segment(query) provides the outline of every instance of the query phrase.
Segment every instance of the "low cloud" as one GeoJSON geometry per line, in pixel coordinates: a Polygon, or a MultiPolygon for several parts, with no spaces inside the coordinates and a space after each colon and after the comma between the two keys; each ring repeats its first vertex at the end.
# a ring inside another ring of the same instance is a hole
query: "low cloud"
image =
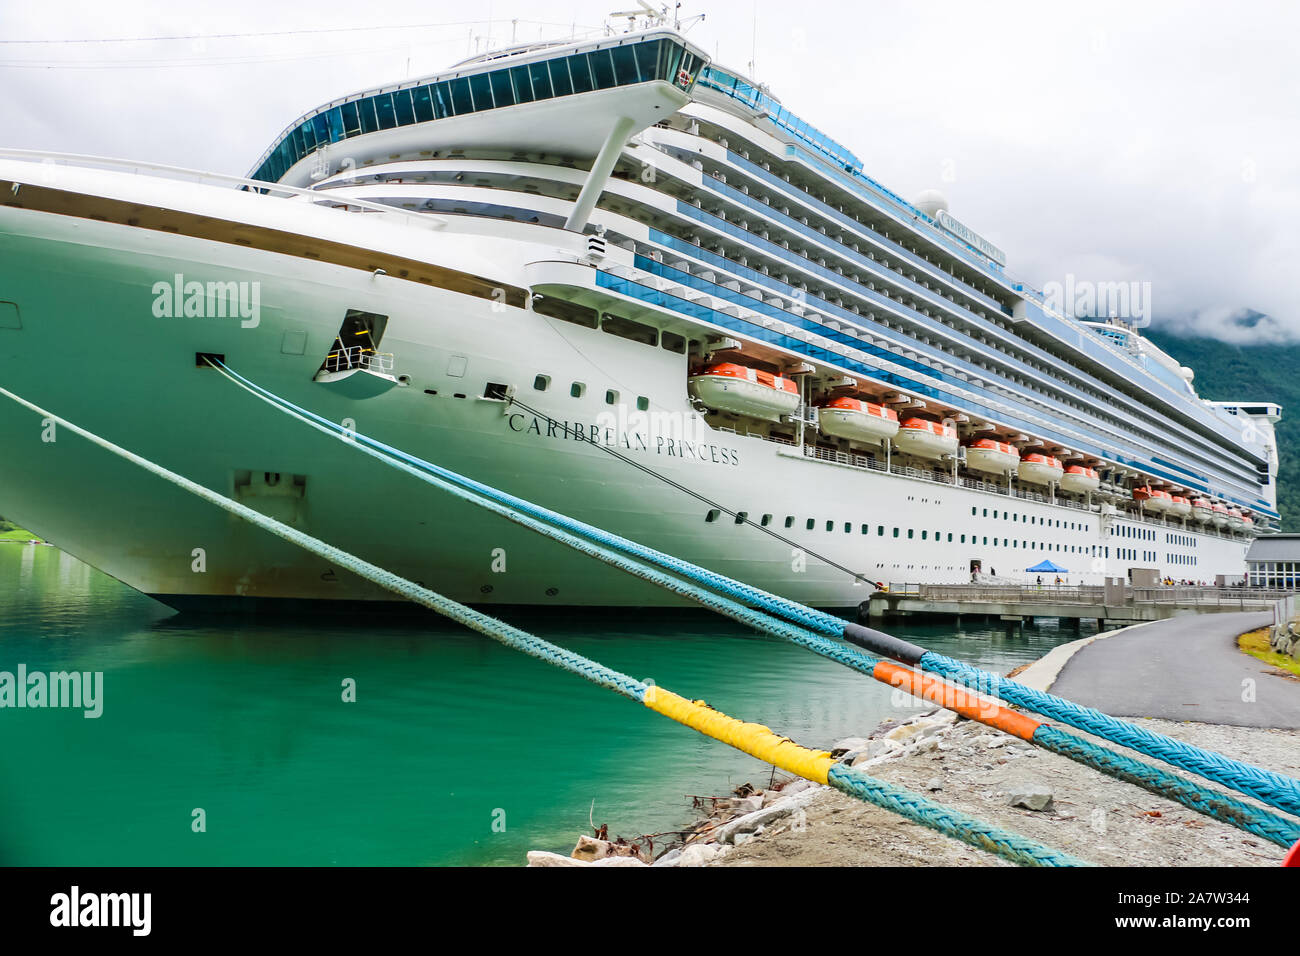
{"type": "Polygon", "coordinates": [[[1161,317],[1154,325],[1158,331],[1181,337],[1210,338],[1237,345],[1288,345],[1300,343],[1300,330],[1293,324],[1286,324],[1271,316],[1247,309],[1234,310],[1218,308],[1204,310],[1183,315],[1161,317]]]}

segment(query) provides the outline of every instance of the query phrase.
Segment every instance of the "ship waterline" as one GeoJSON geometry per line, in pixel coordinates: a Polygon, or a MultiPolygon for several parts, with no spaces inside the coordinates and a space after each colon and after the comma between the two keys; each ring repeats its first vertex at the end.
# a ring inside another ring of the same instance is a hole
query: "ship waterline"
{"type": "MultiPolygon", "coordinates": [[[[843,151],[663,29],[584,45],[530,48],[463,65],[447,77],[349,98],[293,125],[262,158],[255,181],[149,174],[101,161],[0,157],[0,379],[10,391],[168,468],[343,549],[462,601],[482,604],[658,606],[678,599],[443,493],[295,420],[236,386],[203,358],[211,355],[264,388],[326,418],[474,479],[722,573],[818,607],[854,607],[881,581],[965,582],[978,572],[1015,576],[1047,557],[1081,583],[1142,573],[1197,580],[1240,579],[1251,537],[1275,520],[1276,404],[1201,402],[1184,373],[1127,327],[1064,320],[1003,274],[1001,252],[936,207],[931,216],[864,178],[843,151]],[[1153,511],[1132,489],[1156,489],[1252,513],[1255,527],[1153,511]],[[835,427],[831,407],[875,409],[876,429],[835,427]],[[976,469],[978,447],[1003,448],[1007,467],[976,469]],[[1026,477],[1026,461],[1052,464],[1026,477]]],[[[119,580],[178,607],[387,600],[391,595],[226,515],[7,402],[0,425],[10,464],[0,474],[5,514],[119,580]]]]}

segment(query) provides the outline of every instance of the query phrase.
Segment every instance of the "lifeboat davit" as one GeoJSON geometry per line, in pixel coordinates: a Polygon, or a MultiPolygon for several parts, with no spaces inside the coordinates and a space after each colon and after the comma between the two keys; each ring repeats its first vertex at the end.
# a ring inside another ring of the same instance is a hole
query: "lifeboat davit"
{"type": "Polygon", "coordinates": [[[1012,445],[987,438],[982,438],[969,443],[966,448],[966,465],[969,469],[985,473],[1004,475],[1014,473],[1020,460],[1019,451],[1012,445]]]}
{"type": "Polygon", "coordinates": [[[1018,475],[1021,480],[1035,484],[1048,484],[1060,481],[1064,473],[1064,468],[1060,460],[1052,456],[1038,453],[1031,453],[1023,456],[1018,468],[1018,475]]]}
{"type": "Polygon", "coordinates": [[[883,406],[847,397],[837,397],[820,406],[818,416],[818,428],[824,434],[854,440],[876,443],[895,437],[900,428],[896,412],[883,406]]]}
{"type": "Polygon", "coordinates": [[[1233,530],[1243,530],[1245,526],[1243,514],[1239,508],[1233,507],[1228,509],[1228,525],[1233,530]]]}
{"type": "Polygon", "coordinates": [[[1174,494],[1171,499],[1171,504],[1169,510],[1170,514],[1179,517],[1186,517],[1192,513],[1192,505],[1188,498],[1174,494]]]}
{"type": "Polygon", "coordinates": [[[1214,516],[1211,504],[1209,499],[1199,498],[1192,501],[1192,511],[1195,518],[1203,522],[1213,522],[1214,516]]]}
{"type": "Polygon", "coordinates": [[[1227,527],[1229,520],[1229,513],[1226,505],[1219,502],[1214,502],[1211,507],[1213,514],[1213,523],[1220,528],[1227,527]]]}
{"type": "Polygon", "coordinates": [[[908,418],[902,422],[895,437],[895,443],[900,452],[924,458],[936,459],[956,455],[959,444],[956,427],[919,418],[908,418]]]}
{"type": "Polygon", "coordinates": [[[690,393],[710,408],[771,421],[779,421],[782,416],[794,413],[800,405],[799,388],[793,380],[767,372],[732,363],[719,363],[706,367],[690,377],[688,385],[690,393]]]}
{"type": "Polygon", "coordinates": [[[1081,465],[1069,465],[1060,479],[1060,486],[1062,490],[1074,493],[1089,493],[1097,490],[1100,483],[1099,475],[1095,469],[1081,465]]]}

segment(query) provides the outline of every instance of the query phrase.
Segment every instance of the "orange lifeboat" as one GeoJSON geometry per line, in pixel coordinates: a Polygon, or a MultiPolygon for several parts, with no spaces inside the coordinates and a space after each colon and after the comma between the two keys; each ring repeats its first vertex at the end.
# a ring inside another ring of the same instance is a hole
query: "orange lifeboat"
{"type": "Polygon", "coordinates": [[[1186,517],[1192,513],[1192,505],[1189,499],[1183,496],[1177,495],[1173,495],[1171,499],[1171,505],[1169,509],[1170,514],[1179,517],[1186,517]]]}
{"type": "Polygon", "coordinates": [[[824,434],[853,440],[877,443],[895,436],[900,428],[896,412],[883,406],[849,397],[839,397],[829,400],[818,408],[818,428],[824,434]]]}
{"type": "Polygon", "coordinates": [[[966,447],[966,467],[972,470],[991,474],[1006,475],[1014,472],[1020,460],[1020,453],[1013,445],[988,438],[982,438],[971,442],[966,447]]]}
{"type": "Polygon", "coordinates": [[[1083,465],[1073,464],[1067,467],[1060,479],[1060,486],[1063,491],[1075,493],[1088,493],[1098,489],[1100,482],[1098,472],[1094,469],[1083,465]]]}
{"type": "Polygon", "coordinates": [[[1195,518],[1203,522],[1213,522],[1214,516],[1211,504],[1208,499],[1198,498],[1192,501],[1192,513],[1195,518]]]}
{"type": "Polygon", "coordinates": [[[1247,514],[1243,514],[1242,523],[1243,521],[1243,530],[1247,533],[1253,533],[1255,523],[1252,517],[1247,514]]]}
{"type": "Polygon", "coordinates": [[[930,459],[940,459],[953,456],[957,453],[959,442],[955,426],[935,422],[919,418],[908,418],[902,422],[894,441],[900,452],[930,459]]]}
{"type": "Polygon", "coordinates": [[[1031,453],[1023,456],[1017,471],[1019,478],[1023,481],[1031,483],[1044,485],[1059,482],[1064,473],[1064,468],[1060,460],[1052,456],[1039,453],[1031,453]]]}
{"type": "Polygon", "coordinates": [[[1213,520],[1214,524],[1220,528],[1227,527],[1229,523],[1229,515],[1228,508],[1222,503],[1217,501],[1212,504],[1213,520]]]}
{"type": "Polygon", "coordinates": [[[1235,507],[1228,508],[1228,525],[1233,530],[1244,530],[1244,516],[1241,510],[1235,507]]]}
{"type": "Polygon", "coordinates": [[[1152,512],[1161,513],[1168,511],[1172,503],[1172,494],[1165,491],[1144,486],[1133,489],[1133,498],[1142,507],[1152,512]]]}
{"type": "Polygon", "coordinates": [[[800,403],[799,387],[792,379],[733,363],[724,362],[711,365],[690,376],[688,387],[690,393],[709,408],[776,422],[797,410],[800,403]]]}

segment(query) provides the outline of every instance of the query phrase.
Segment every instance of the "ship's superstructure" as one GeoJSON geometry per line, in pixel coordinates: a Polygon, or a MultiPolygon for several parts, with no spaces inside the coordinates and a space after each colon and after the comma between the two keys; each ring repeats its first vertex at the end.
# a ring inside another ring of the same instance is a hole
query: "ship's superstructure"
{"type": "MultiPolygon", "coordinates": [[[[759,85],[715,63],[674,29],[656,26],[586,42],[530,45],[471,59],[440,75],[343,97],[303,116],[277,137],[239,189],[59,163],[0,162],[0,311],[0,375],[39,391],[52,408],[149,427],[136,435],[183,471],[461,599],[518,603],[655,603],[654,591],[609,576],[481,516],[430,507],[403,479],[320,443],[235,393],[195,357],[215,353],[277,393],[461,472],[808,603],[843,606],[862,601],[864,581],[967,581],[973,571],[1012,577],[1047,557],[1084,582],[1142,571],[1181,580],[1240,579],[1249,540],[1276,524],[1276,404],[1202,402],[1185,370],[1122,320],[1075,321],[1005,271],[1005,255],[930,195],[912,204],[869,177],[849,150],[801,120],[759,85]],[[213,283],[257,283],[261,311],[255,323],[185,316],[192,281],[210,306],[213,283]],[[179,289],[168,315],[128,315],[134,294],[172,280],[179,289]],[[195,443],[196,408],[217,409],[215,438],[195,443]],[[37,362],[34,350],[61,344],[72,354],[37,362]],[[52,362],[68,370],[62,393],[48,374],[52,362]],[[100,302],[97,321],[74,311],[100,302]],[[170,394],[170,409],[146,397],[170,394]]],[[[368,598],[377,594],[178,502],[179,530],[145,517],[144,546],[120,555],[102,539],[113,523],[87,514],[64,477],[35,492],[20,479],[0,480],[5,511],[139,588],[181,605],[191,597],[368,598]],[[176,564],[206,527],[224,544],[200,574],[176,564]]],[[[122,508],[142,509],[139,486],[123,475],[112,491],[122,508]]],[[[20,426],[7,408],[0,415],[12,444],[20,426]]],[[[31,467],[51,467],[33,446],[31,467]]]]}

